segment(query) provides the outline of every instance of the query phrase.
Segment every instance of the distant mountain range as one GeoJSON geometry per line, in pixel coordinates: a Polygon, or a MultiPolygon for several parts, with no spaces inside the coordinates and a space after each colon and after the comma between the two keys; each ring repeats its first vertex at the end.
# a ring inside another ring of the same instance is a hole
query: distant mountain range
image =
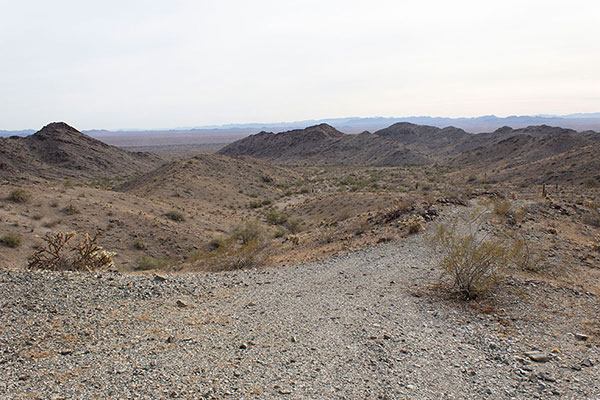
{"type": "MultiPolygon", "coordinates": [[[[354,117],[272,123],[257,123],[217,125],[169,129],[143,130],[87,130],[83,132],[91,136],[102,140],[110,144],[126,146],[137,145],[143,138],[146,145],[158,141],[163,144],[193,143],[198,141],[214,143],[223,142],[231,142],[242,137],[261,131],[281,132],[296,129],[300,129],[321,124],[327,124],[344,133],[360,133],[366,131],[375,132],[399,122],[408,122],[419,125],[427,125],[441,128],[450,127],[455,127],[471,133],[491,132],[501,127],[506,126],[516,129],[534,125],[546,125],[572,129],[579,131],[590,130],[600,131],[600,113],[580,113],[565,115],[544,115],[497,117],[492,115],[469,118],[452,118],[421,116],[399,117],[354,117]],[[126,141],[125,137],[131,138],[126,141]]],[[[35,129],[8,131],[0,130],[0,136],[25,136],[35,133],[35,129]]]]}

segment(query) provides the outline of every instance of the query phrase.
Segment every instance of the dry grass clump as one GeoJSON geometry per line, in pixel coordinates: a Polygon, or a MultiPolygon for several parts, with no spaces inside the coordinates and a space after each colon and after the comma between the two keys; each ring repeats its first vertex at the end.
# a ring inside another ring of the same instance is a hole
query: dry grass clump
{"type": "Polygon", "coordinates": [[[28,267],[34,269],[38,269],[60,271],[64,270],[79,271],[91,271],[113,267],[114,265],[112,258],[115,254],[102,249],[97,243],[98,235],[90,236],[87,234],[81,235],[81,239],[76,242],[71,240],[78,235],[74,232],[54,232],[40,238],[46,243],[41,248],[28,258],[28,267]]]}
{"type": "Polygon", "coordinates": [[[28,203],[31,199],[31,195],[27,190],[20,188],[18,188],[13,190],[8,194],[7,200],[17,203],[28,203]]]}
{"type": "Polygon", "coordinates": [[[10,233],[0,237],[0,244],[1,244],[8,247],[15,248],[21,246],[23,240],[22,236],[16,233],[10,233]]]}

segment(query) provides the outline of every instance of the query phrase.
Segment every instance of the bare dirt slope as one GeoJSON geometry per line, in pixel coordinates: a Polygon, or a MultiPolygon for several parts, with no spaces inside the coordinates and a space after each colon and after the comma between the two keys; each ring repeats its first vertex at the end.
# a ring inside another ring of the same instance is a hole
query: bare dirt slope
{"type": "Polygon", "coordinates": [[[0,392],[10,398],[42,397],[91,398],[284,398],[380,398],[485,398],[489,399],[534,398],[582,399],[600,396],[600,356],[597,339],[579,340],[574,334],[590,332],[587,322],[597,318],[598,302],[594,295],[534,280],[514,278],[504,282],[501,294],[480,303],[461,304],[439,295],[434,260],[419,234],[398,245],[380,246],[312,264],[265,270],[252,270],[213,274],[170,275],[165,282],[150,276],[0,271],[0,290],[4,295],[1,315],[0,392]],[[531,362],[524,353],[538,349],[548,361],[531,362]]]}

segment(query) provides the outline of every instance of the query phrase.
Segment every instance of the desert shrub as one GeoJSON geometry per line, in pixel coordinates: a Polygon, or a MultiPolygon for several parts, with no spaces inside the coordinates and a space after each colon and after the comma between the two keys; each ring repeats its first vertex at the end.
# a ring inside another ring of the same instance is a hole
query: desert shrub
{"type": "Polygon", "coordinates": [[[159,257],[145,256],[137,260],[137,265],[134,269],[139,271],[146,270],[150,270],[161,269],[165,268],[169,265],[170,261],[167,257],[159,257]]]}
{"type": "Polygon", "coordinates": [[[310,190],[308,186],[303,186],[299,189],[299,193],[301,194],[305,194],[310,192],[310,190]]]}
{"type": "Polygon", "coordinates": [[[286,228],[284,226],[280,225],[278,225],[274,235],[275,238],[281,238],[285,236],[288,232],[286,228]]]}
{"type": "Polygon", "coordinates": [[[268,223],[272,225],[281,225],[286,223],[288,219],[289,218],[285,215],[279,214],[276,210],[272,210],[265,214],[265,217],[268,223]]]}
{"type": "Polygon", "coordinates": [[[498,278],[502,270],[507,267],[510,257],[510,253],[505,241],[501,238],[480,232],[480,229],[486,218],[485,212],[468,220],[460,227],[457,220],[450,223],[440,225],[435,235],[432,239],[432,243],[442,256],[440,264],[443,274],[452,280],[454,289],[465,299],[471,299],[491,288],[498,278]]]}
{"type": "Polygon", "coordinates": [[[33,269],[54,270],[91,271],[106,268],[113,267],[114,265],[112,258],[115,254],[102,249],[97,243],[98,235],[91,236],[87,234],[82,235],[79,241],[75,242],[71,240],[78,235],[73,232],[53,232],[41,238],[45,243],[41,248],[28,258],[28,266],[33,269]]]}
{"type": "Polygon", "coordinates": [[[0,237],[0,244],[2,244],[8,247],[15,248],[21,246],[23,240],[22,236],[16,233],[10,233],[0,237]]]}
{"type": "Polygon", "coordinates": [[[141,238],[136,238],[133,243],[133,247],[138,250],[143,250],[147,248],[147,246],[143,239],[141,238]]]}
{"type": "Polygon", "coordinates": [[[598,182],[596,179],[592,177],[588,177],[583,180],[584,185],[590,188],[593,188],[598,186],[598,182]]]}
{"type": "Polygon", "coordinates": [[[302,221],[299,219],[289,219],[285,224],[286,227],[291,234],[297,234],[301,229],[301,225],[302,221]]]}
{"type": "Polygon", "coordinates": [[[240,241],[244,245],[248,245],[249,243],[258,241],[262,235],[262,228],[257,220],[246,220],[234,226],[232,230],[232,237],[240,241]]]}
{"type": "Polygon", "coordinates": [[[80,212],[80,211],[76,206],[71,203],[68,204],[68,205],[64,207],[62,211],[67,215],[72,215],[79,214],[80,212]]]}
{"type": "Polygon", "coordinates": [[[262,207],[262,201],[258,200],[253,200],[248,203],[248,207],[253,209],[262,207]]]}
{"type": "Polygon", "coordinates": [[[182,222],[185,220],[185,216],[181,213],[177,211],[173,210],[166,213],[165,216],[169,219],[176,222],[182,222]]]}
{"type": "Polygon", "coordinates": [[[213,251],[223,247],[225,246],[225,239],[219,236],[217,237],[213,237],[210,241],[208,246],[209,248],[209,250],[213,251]]]}
{"type": "Polygon", "coordinates": [[[493,204],[493,208],[492,210],[493,214],[497,216],[502,218],[506,218],[510,216],[509,214],[512,210],[512,206],[510,202],[506,200],[502,200],[504,201],[498,201],[493,204]]]}
{"type": "Polygon", "coordinates": [[[318,242],[322,244],[327,244],[332,243],[335,239],[335,230],[329,225],[324,224],[326,225],[322,225],[319,227],[318,236],[318,242]]]}
{"type": "Polygon", "coordinates": [[[425,230],[425,220],[422,216],[418,215],[415,215],[403,221],[402,222],[402,223],[406,228],[409,234],[416,234],[420,232],[425,230]]]}
{"type": "Polygon", "coordinates": [[[10,201],[17,203],[25,203],[29,202],[31,198],[31,194],[26,190],[21,188],[17,188],[17,189],[12,190],[9,194],[7,198],[10,201]]]}

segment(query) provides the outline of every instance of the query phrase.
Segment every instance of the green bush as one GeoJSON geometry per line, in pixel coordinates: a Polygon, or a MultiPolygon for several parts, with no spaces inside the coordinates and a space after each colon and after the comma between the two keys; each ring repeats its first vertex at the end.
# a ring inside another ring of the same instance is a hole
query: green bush
{"type": "Polygon", "coordinates": [[[284,226],[278,225],[274,235],[275,238],[281,238],[285,236],[288,232],[284,226]]]}
{"type": "Polygon", "coordinates": [[[288,219],[287,216],[279,214],[276,210],[272,210],[265,214],[265,217],[268,223],[272,225],[281,225],[286,223],[288,219]]]}
{"type": "Polygon", "coordinates": [[[21,188],[18,188],[11,191],[7,199],[13,202],[18,203],[25,203],[29,202],[31,198],[31,194],[26,190],[21,188]]]}
{"type": "Polygon", "coordinates": [[[10,233],[1,237],[0,238],[0,244],[2,244],[8,247],[15,248],[19,247],[22,243],[23,239],[21,235],[14,233],[10,233]]]}

